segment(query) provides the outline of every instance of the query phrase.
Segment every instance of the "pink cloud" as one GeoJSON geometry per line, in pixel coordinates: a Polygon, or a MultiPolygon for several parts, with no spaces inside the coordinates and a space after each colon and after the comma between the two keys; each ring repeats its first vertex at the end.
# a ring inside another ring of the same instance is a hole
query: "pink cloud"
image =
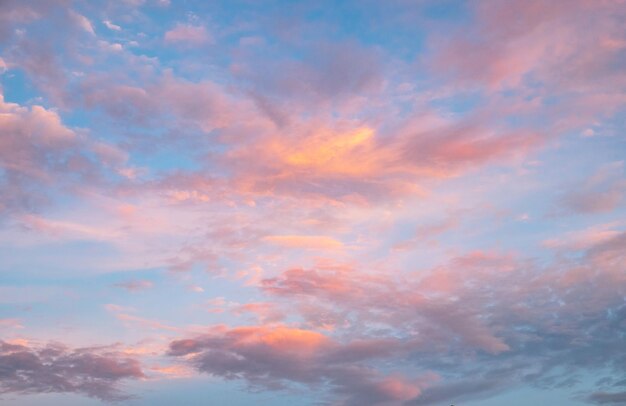
{"type": "Polygon", "coordinates": [[[72,20],[83,30],[95,36],[95,32],[93,26],[89,20],[89,19],[82,15],[70,9],[69,14],[72,20]]]}
{"type": "MultiPolygon", "coordinates": [[[[358,326],[372,322],[392,328],[399,325],[412,325],[416,327],[423,324],[439,325],[441,329],[450,331],[453,336],[466,342],[472,347],[497,354],[510,348],[488,328],[470,313],[451,304],[428,297],[433,293],[441,292],[444,288],[446,295],[454,295],[463,290],[467,281],[450,284],[450,280],[458,280],[459,275],[445,276],[445,271],[435,270],[432,276],[424,278],[421,284],[409,283],[405,281],[385,279],[381,274],[368,274],[349,268],[331,267],[311,270],[291,269],[286,271],[278,277],[262,280],[262,287],[265,291],[274,295],[300,301],[306,310],[304,315],[312,325],[323,326],[327,324],[329,313],[333,324],[341,320],[349,325],[358,326]],[[326,318],[320,319],[316,316],[320,313],[327,314],[326,318]]],[[[474,269],[471,275],[475,278],[487,277],[482,269],[491,266],[510,268],[509,260],[481,255],[476,259],[472,257],[459,258],[458,268],[474,269]],[[467,261],[477,261],[476,266],[467,261]]],[[[437,332],[436,340],[445,340],[437,332]]],[[[424,344],[429,341],[423,336],[424,344]]]]}
{"type": "Polygon", "coordinates": [[[617,72],[609,70],[615,55],[611,46],[598,48],[597,43],[615,43],[605,38],[620,38],[621,34],[617,19],[607,18],[611,15],[624,15],[619,3],[610,1],[598,3],[581,0],[572,2],[565,7],[555,3],[540,1],[515,1],[505,4],[476,4],[474,9],[478,23],[473,28],[471,35],[462,32],[443,48],[436,63],[438,69],[455,71],[457,78],[468,83],[485,83],[495,88],[520,86],[532,74],[536,80],[545,81],[545,85],[569,85],[574,87],[604,80],[595,76],[600,72],[616,77],[617,72]],[[578,35],[580,28],[591,22],[605,22],[582,40],[578,35]],[[563,75],[563,68],[570,74],[563,75]]]}
{"type": "Polygon", "coordinates": [[[259,326],[230,328],[223,326],[214,327],[212,332],[193,338],[174,341],[170,344],[170,355],[189,357],[199,371],[226,378],[245,378],[252,385],[274,388],[282,388],[290,382],[308,385],[316,385],[323,382],[330,383],[336,393],[345,400],[342,404],[349,405],[364,404],[373,405],[394,404],[414,398],[421,393],[419,380],[411,380],[399,375],[389,376],[381,376],[371,369],[354,363],[358,358],[365,359],[373,355],[363,352],[356,358],[342,360],[333,354],[351,351],[351,344],[341,344],[317,332],[278,325],[273,327],[259,326]]]}
{"type": "Polygon", "coordinates": [[[254,302],[252,303],[247,303],[236,306],[233,310],[234,315],[238,315],[253,314],[263,324],[281,321],[286,317],[283,311],[278,306],[271,302],[254,302]]]}
{"type": "Polygon", "coordinates": [[[115,147],[101,143],[96,143],[83,133],[78,133],[63,124],[57,112],[35,105],[30,108],[6,102],[0,93],[0,132],[4,135],[0,143],[0,166],[4,171],[0,178],[0,187],[2,194],[0,201],[0,215],[15,212],[28,212],[45,203],[51,188],[58,190],[65,187],[69,190],[80,188],[88,180],[94,185],[99,183],[100,174],[108,167],[118,165],[124,158],[108,159],[119,152],[115,147]],[[109,161],[102,167],[95,164],[91,154],[109,161]]]}
{"type": "Polygon", "coordinates": [[[130,313],[131,309],[127,309],[113,304],[105,305],[105,309],[113,314],[115,318],[122,322],[127,326],[131,328],[137,328],[156,331],[170,331],[174,332],[182,330],[180,328],[169,325],[157,320],[147,319],[130,313]]]}
{"type": "Polygon", "coordinates": [[[197,46],[213,42],[213,40],[205,27],[201,26],[178,24],[176,27],[166,32],[164,38],[166,43],[187,43],[191,45],[197,46]]]}
{"type": "Polygon", "coordinates": [[[468,171],[494,162],[504,163],[506,159],[515,162],[542,143],[539,133],[528,131],[493,130],[482,124],[454,123],[441,119],[433,126],[409,121],[383,133],[366,126],[347,128],[337,123],[335,128],[324,127],[324,123],[313,121],[287,127],[278,132],[264,131],[250,142],[234,146],[224,157],[225,163],[232,168],[236,185],[241,192],[263,195],[288,195],[331,198],[336,200],[375,201],[383,196],[388,199],[423,193],[419,185],[433,178],[442,179],[461,175],[468,171]],[[284,137],[286,131],[293,135],[284,137]]]}
{"type": "Polygon", "coordinates": [[[343,243],[340,241],[334,238],[326,236],[313,236],[291,235],[273,235],[262,238],[263,240],[276,245],[288,248],[297,248],[317,250],[330,250],[343,248],[343,243]]]}
{"type": "Polygon", "coordinates": [[[11,318],[2,318],[4,319],[0,319],[0,329],[7,330],[11,330],[20,329],[24,328],[24,327],[19,319],[11,318]]]}

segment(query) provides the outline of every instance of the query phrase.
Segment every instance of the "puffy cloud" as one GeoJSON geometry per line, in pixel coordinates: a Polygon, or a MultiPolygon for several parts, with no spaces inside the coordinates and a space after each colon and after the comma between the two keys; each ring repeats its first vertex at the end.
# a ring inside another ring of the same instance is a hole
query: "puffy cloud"
{"type": "Polygon", "coordinates": [[[93,26],[89,20],[89,19],[82,15],[72,10],[69,11],[70,16],[81,29],[95,36],[95,32],[93,26]]]}
{"type": "Polygon", "coordinates": [[[103,23],[108,29],[115,31],[120,31],[121,29],[121,27],[120,26],[115,24],[108,20],[103,20],[102,24],[103,23]]]}
{"type": "MultiPolygon", "coordinates": [[[[85,182],[96,183],[101,180],[102,167],[96,165],[94,158],[102,158],[105,163],[112,155],[120,155],[114,146],[94,142],[84,135],[65,126],[57,112],[37,105],[26,107],[13,103],[6,102],[0,93],[0,131],[3,135],[0,141],[0,188],[2,195],[0,202],[0,215],[30,212],[48,201],[53,193],[64,189],[69,191],[79,189],[85,182]]],[[[115,166],[119,161],[118,157],[110,163],[115,166]]]]}
{"type": "Polygon", "coordinates": [[[276,389],[285,387],[289,382],[314,386],[322,384],[327,385],[342,398],[345,405],[384,405],[399,404],[420,394],[420,383],[395,375],[383,377],[370,368],[355,363],[385,352],[385,342],[360,342],[341,344],[317,332],[278,325],[229,328],[217,327],[210,333],[192,338],[173,341],[170,345],[170,356],[186,356],[199,371],[229,379],[243,378],[253,385],[276,389]],[[351,357],[336,357],[347,352],[356,354],[351,357]]]}

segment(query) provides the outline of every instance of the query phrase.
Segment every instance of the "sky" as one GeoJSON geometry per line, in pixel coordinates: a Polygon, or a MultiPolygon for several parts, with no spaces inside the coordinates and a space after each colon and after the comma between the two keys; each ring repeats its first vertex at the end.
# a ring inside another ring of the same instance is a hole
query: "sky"
{"type": "Polygon", "coordinates": [[[41,405],[428,406],[625,405],[626,399],[626,4],[625,0],[334,0],[305,1],[269,0],[0,0],[0,405],[41,405]]]}

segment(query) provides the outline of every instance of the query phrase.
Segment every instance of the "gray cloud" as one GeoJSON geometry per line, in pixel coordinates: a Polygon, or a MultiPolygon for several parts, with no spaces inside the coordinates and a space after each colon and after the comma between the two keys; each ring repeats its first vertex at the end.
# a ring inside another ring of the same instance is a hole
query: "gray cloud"
{"type": "Polygon", "coordinates": [[[108,401],[118,401],[130,398],[116,387],[120,381],[126,379],[138,379],[144,376],[138,361],[106,350],[90,348],[72,349],[60,344],[50,344],[41,347],[11,344],[0,340],[0,393],[25,393],[73,392],[108,401]]]}
{"type": "Polygon", "coordinates": [[[543,265],[531,260],[473,252],[409,279],[393,279],[339,265],[321,266],[315,269],[290,269],[276,277],[263,280],[261,286],[265,293],[300,312],[302,330],[282,330],[267,326],[215,330],[212,334],[171,342],[170,353],[173,357],[188,356],[199,371],[228,379],[242,379],[250,384],[272,389],[283,389],[295,384],[328,388],[346,404],[380,404],[396,402],[418,405],[434,405],[486,398],[524,383],[544,389],[571,388],[573,397],[583,373],[610,374],[613,379],[598,382],[598,391],[586,400],[600,404],[618,404],[621,395],[603,391],[611,382],[626,378],[626,353],[623,347],[623,331],[626,314],[623,265],[626,251],[626,233],[621,234],[543,265]],[[458,281],[452,293],[436,294],[437,289],[447,289],[446,285],[436,286],[437,281],[458,281]],[[387,375],[380,375],[390,364],[398,374],[393,384],[386,384],[387,375]],[[323,336],[313,331],[329,324],[335,327],[334,335],[323,336]],[[429,374],[440,376],[437,382],[418,378],[429,374]]]}

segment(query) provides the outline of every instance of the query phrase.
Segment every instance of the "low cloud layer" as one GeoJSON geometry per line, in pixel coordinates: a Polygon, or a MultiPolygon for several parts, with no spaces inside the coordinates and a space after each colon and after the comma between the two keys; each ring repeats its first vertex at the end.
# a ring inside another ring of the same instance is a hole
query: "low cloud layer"
{"type": "MultiPolygon", "coordinates": [[[[280,390],[287,384],[323,385],[344,396],[343,404],[396,404],[434,405],[505,391],[523,382],[543,389],[572,386],[586,370],[607,378],[603,385],[612,383],[625,374],[621,332],[626,314],[623,302],[624,275],[621,268],[624,258],[626,235],[622,232],[612,238],[585,248],[578,259],[554,262],[544,267],[524,259],[476,252],[457,258],[420,276],[408,275],[394,279],[380,274],[370,274],[342,265],[323,265],[315,269],[291,269],[274,278],[261,280],[261,288],[286,308],[296,308],[305,329],[276,324],[245,327],[216,327],[208,334],[170,343],[170,355],[187,358],[199,371],[228,379],[243,379],[251,385],[280,390]],[[394,365],[389,376],[379,376],[373,368],[394,365]]],[[[610,402],[620,396],[599,392],[588,397],[596,403],[610,402]]]]}
{"type": "Polygon", "coordinates": [[[126,379],[142,379],[144,375],[138,361],[106,350],[95,348],[71,349],[61,344],[51,343],[41,346],[16,344],[0,341],[0,393],[8,394],[64,393],[71,392],[109,401],[119,401],[131,398],[118,388],[120,382],[126,379]]]}

